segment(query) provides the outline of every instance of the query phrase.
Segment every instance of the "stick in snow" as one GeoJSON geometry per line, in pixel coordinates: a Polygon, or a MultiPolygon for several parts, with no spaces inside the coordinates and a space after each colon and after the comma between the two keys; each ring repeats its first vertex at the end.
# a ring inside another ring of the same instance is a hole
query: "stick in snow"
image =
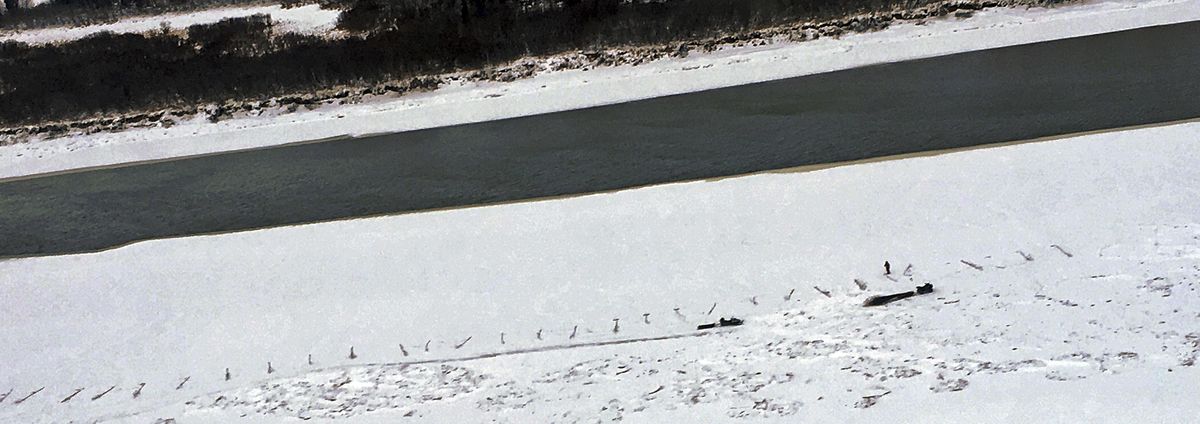
{"type": "Polygon", "coordinates": [[[175,390],[179,390],[190,380],[190,376],[187,376],[179,383],[175,389],[175,390]]]}
{"type": "Polygon", "coordinates": [[[22,403],[43,390],[46,387],[42,387],[32,392],[23,398],[14,401],[14,404],[20,404],[22,403]]]}
{"type": "Polygon", "coordinates": [[[960,260],[960,262],[973,268],[977,270],[982,271],[984,268],[981,266],[971,262],[964,260],[960,260]]]}
{"type": "Polygon", "coordinates": [[[14,389],[10,388],[10,390],[2,395],[0,395],[0,403],[1,403],[11,394],[14,389]]]}
{"type": "Polygon", "coordinates": [[[1069,258],[1073,257],[1073,255],[1065,250],[1064,248],[1056,244],[1053,244],[1050,246],[1055,248],[1067,257],[1069,258]]]}
{"type": "Polygon", "coordinates": [[[270,361],[268,361],[267,374],[272,374],[274,371],[274,369],[270,361]]]}
{"type": "Polygon", "coordinates": [[[503,332],[501,332],[500,337],[500,341],[502,345],[505,344],[505,333],[503,332]]]}
{"type": "Polygon", "coordinates": [[[146,383],[142,382],[144,383],[140,383],[133,393],[132,395],[134,399],[139,397],[141,393],[143,388],[145,387],[146,383]]]}
{"type": "Polygon", "coordinates": [[[643,316],[645,325],[646,324],[650,324],[649,320],[648,318],[650,314],[648,313],[644,313],[643,316]]]}
{"type": "Polygon", "coordinates": [[[784,296],[784,300],[786,301],[790,301],[790,300],[793,295],[795,291],[794,287],[793,289],[790,290],[788,294],[784,296]]]}
{"type": "Polygon", "coordinates": [[[78,388],[72,393],[60,401],[60,403],[65,403],[69,401],[74,397],[84,390],[84,388],[78,388]]]}
{"type": "Polygon", "coordinates": [[[1033,256],[1022,251],[1018,250],[1017,253],[1023,257],[1025,261],[1032,261],[1034,260],[1033,256]]]}
{"type": "Polygon", "coordinates": [[[816,286],[813,286],[814,289],[828,298],[831,297],[831,293],[828,291],[823,290],[820,288],[816,286]]]}
{"type": "Polygon", "coordinates": [[[116,385],[114,385],[109,388],[101,393],[100,393],[96,395],[91,398],[92,401],[95,401],[99,399],[108,393],[115,389],[116,385]]]}
{"type": "Polygon", "coordinates": [[[459,349],[461,348],[471,340],[472,336],[470,336],[462,342],[455,346],[455,349],[459,349]]]}
{"type": "Polygon", "coordinates": [[[708,312],[707,315],[711,315],[717,305],[717,303],[714,303],[708,312]]]}
{"type": "Polygon", "coordinates": [[[854,283],[856,284],[859,289],[864,291],[867,290],[867,284],[863,281],[859,279],[855,278],[857,279],[854,279],[854,283]]]}
{"type": "Polygon", "coordinates": [[[576,337],[578,326],[574,326],[571,334],[569,338],[569,339],[573,339],[576,337]]]}
{"type": "Polygon", "coordinates": [[[614,326],[612,331],[614,334],[619,332],[619,318],[613,318],[614,326]]]}
{"type": "Polygon", "coordinates": [[[350,347],[349,359],[355,359],[358,357],[355,352],[353,346],[350,347]]]}
{"type": "Polygon", "coordinates": [[[658,388],[653,391],[648,393],[646,396],[654,395],[655,394],[661,391],[665,388],[664,386],[660,385],[658,388]]]}
{"type": "Polygon", "coordinates": [[[855,404],[856,408],[864,409],[869,408],[873,406],[877,403],[879,399],[891,393],[891,391],[887,391],[880,394],[867,396],[863,396],[861,400],[855,404]]]}
{"type": "MultiPolygon", "coordinates": [[[[404,357],[410,356],[409,355],[403,344],[399,344],[399,347],[404,357]]],[[[503,338],[503,332],[502,334],[502,340],[503,338]]]]}
{"type": "Polygon", "coordinates": [[[231,380],[231,374],[228,367],[225,370],[225,380],[227,381],[231,380]]]}
{"type": "Polygon", "coordinates": [[[425,352],[429,352],[429,346],[431,342],[431,340],[427,340],[427,341],[424,346],[424,350],[425,352]]]}
{"type": "Polygon", "coordinates": [[[311,366],[312,364],[313,366],[312,356],[313,355],[309,354],[307,356],[307,364],[311,366]]]}

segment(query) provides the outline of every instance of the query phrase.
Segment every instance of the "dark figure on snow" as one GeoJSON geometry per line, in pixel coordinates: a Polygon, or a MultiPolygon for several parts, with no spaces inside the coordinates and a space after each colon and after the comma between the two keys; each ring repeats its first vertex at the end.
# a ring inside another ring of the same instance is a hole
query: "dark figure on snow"
{"type": "Polygon", "coordinates": [[[721,317],[717,323],[710,323],[699,325],[696,329],[701,330],[710,329],[720,327],[738,326],[742,325],[744,321],[741,319],[734,317],[728,319],[721,317]]]}
{"type": "Polygon", "coordinates": [[[910,291],[886,295],[878,295],[869,297],[864,301],[863,306],[870,307],[884,305],[899,300],[919,295],[929,294],[933,292],[933,287],[931,283],[927,283],[917,287],[914,291],[910,291]]]}
{"type": "Polygon", "coordinates": [[[890,275],[891,273],[890,263],[887,261],[885,261],[884,266],[885,271],[885,275],[890,275]]]}

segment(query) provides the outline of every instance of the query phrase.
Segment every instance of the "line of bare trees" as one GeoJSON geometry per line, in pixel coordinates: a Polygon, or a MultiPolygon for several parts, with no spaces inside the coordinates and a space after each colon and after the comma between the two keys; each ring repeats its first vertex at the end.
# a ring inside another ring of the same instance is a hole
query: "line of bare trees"
{"type": "MultiPolygon", "coordinates": [[[[653,45],[706,38],[817,17],[835,16],[862,10],[906,7],[934,2],[931,0],[468,0],[324,0],[328,7],[345,8],[338,21],[339,28],[358,35],[339,39],[271,31],[273,24],[267,15],[228,19],[217,23],[190,27],[183,35],[177,31],[148,34],[100,34],[59,45],[32,46],[13,42],[0,42],[0,126],[14,126],[235,99],[252,100],[307,92],[336,85],[366,86],[431,74],[488,66],[525,56],[618,46],[653,45]]],[[[176,0],[144,0],[152,4],[176,0]]]]}

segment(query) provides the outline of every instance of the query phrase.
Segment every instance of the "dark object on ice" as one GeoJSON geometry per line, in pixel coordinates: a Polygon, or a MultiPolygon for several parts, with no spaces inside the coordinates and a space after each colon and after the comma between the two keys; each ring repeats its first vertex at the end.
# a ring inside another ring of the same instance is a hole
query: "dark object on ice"
{"type": "Polygon", "coordinates": [[[891,274],[891,270],[890,263],[887,261],[885,261],[884,266],[885,271],[885,275],[889,275],[891,274]]]}
{"type": "Polygon", "coordinates": [[[734,317],[727,319],[721,317],[717,323],[711,323],[699,325],[697,328],[699,330],[709,329],[719,327],[735,326],[739,326],[743,324],[743,320],[734,317]]]}
{"type": "Polygon", "coordinates": [[[924,285],[917,287],[915,291],[911,291],[887,295],[879,295],[870,297],[864,301],[863,306],[869,307],[872,306],[879,306],[910,297],[921,294],[928,294],[933,292],[933,286],[929,283],[924,284],[924,285]]]}

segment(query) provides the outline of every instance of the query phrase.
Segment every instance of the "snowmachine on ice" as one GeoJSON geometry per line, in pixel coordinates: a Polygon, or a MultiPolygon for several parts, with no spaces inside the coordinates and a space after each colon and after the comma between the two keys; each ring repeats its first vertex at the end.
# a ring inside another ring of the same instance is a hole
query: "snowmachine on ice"
{"type": "Polygon", "coordinates": [[[910,291],[886,295],[878,295],[869,297],[864,301],[863,306],[867,307],[884,305],[895,301],[918,295],[933,293],[933,287],[931,283],[927,283],[918,287],[917,287],[915,291],[910,291]]]}
{"type": "Polygon", "coordinates": [[[733,326],[739,326],[743,324],[743,320],[735,317],[731,317],[730,319],[720,318],[717,323],[709,323],[700,325],[696,328],[699,330],[712,329],[710,328],[733,326]]]}

